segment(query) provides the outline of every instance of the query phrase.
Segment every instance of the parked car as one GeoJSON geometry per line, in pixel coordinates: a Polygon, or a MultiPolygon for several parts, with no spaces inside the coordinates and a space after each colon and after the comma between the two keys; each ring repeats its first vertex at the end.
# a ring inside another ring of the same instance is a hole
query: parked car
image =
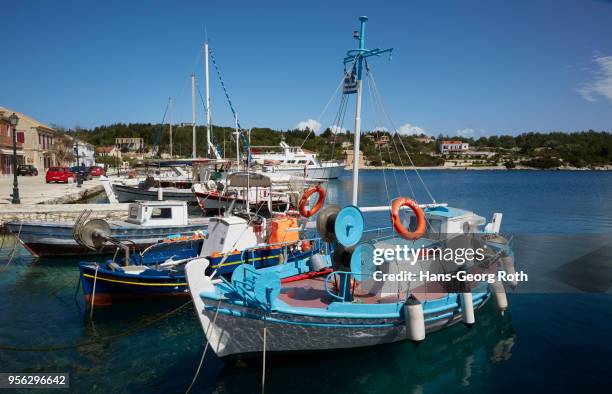
{"type": "Polygon", "coordinates": [[[80,176],[83,181],[87,180],[91,180],[93,178],[88,166],[75,166],[70,168],[71,171],[80,176]]]}
{"type": "Polygon", "coordinates": [[[72,172],[68,167],[50,167],[47,172],[45,177],[47,183],[54,182],[60,182],[67,183],[70,178],[74,181],[76,181],[76,173],[72,172]]]}
{"type": "Polygon", "coordinates": [[[92,166],[88,168],[90,168],[90,172],[92,176],[97,177],[104,175],[105,175],[105,173],[103,167],[97,166],[92,166]]]}
{"type": "Polygon", "coordinates": [[[26,165],[22,164],[17,166],[17,175],[26,176],[38,176],[38,172],[37,168],[32,165],[26,165]]]}

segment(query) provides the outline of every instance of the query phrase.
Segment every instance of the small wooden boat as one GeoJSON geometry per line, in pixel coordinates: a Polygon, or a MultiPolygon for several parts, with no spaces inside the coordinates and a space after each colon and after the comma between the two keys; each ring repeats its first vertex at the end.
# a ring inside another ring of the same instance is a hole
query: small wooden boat
{"type": "MultiPolygon", "coordinates": [[[[207,228],[208,218],[189,219],[187,213],[187,206],[185,202],[171,201],[139,201],[128,205],[127,220],[115,220],[109,221],[111,236],[122,242],[130,242],[138,249],[143,250],[150,246],[174,236],[190,238],[198,235],[207,228]]],[[[24,247],[35,257],[57,257],[73,255],[114,253],[115,248],[108,244],[98,250],[93,250],[77,243],[73,236],[74,222],[14,221],[5,225],[10,232],[16,235],[24,247]]]]}

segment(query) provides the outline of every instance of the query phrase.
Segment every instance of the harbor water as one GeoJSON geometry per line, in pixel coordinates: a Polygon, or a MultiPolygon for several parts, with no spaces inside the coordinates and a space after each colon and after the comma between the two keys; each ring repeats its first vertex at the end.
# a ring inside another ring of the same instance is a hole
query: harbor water
{"type": "MultiPolygon", "coordinates": [[[[516,236],[517,249],[516,266],[530,275],[530,284],[525,284],[525,290],[509,294],[509,310],[500,318],[489,303],[476,317],[478,322],[470,329],[460,324],[433,334],[417,346],[409,342],[355,350],[275,356],[269,354],[266,363],[266,393],[307,393],[322,392],[347,393],[530,392],[607,392],[612,381],[609,364],[612,353],[612,297],[605,283],[612,285],[612,254],[607,246],[612,229],[612,172],[520,171],[421,171],[429,194],[412,171],[362,171],[360,179],[359,206],[382,205],[400,194],[411,196],[413,190],[419,202],[432,202],[429,193],[438,201],[477,212],[489,220],[494,212],[503,212],[502,232],[516,236]],[[588,291],[558,273],[593,250],[607,262],[584,280],[597,280],[597,291],[588,291]]],[[[4,235],[0,252],[0,372],[70,372],[71,391],[101,393],[142,392],[153,393],[184,392],[195,374],[204,346],[203,334],[191,305],[183,305],[188,299],[165,302],[140,302],[95,309],[92,322],[78,290],[78,258],[34,259],[10,237],[4,235]]],[[[261,357],[219,360],[209,350],[193,392],[250,393],[261,391],[261,357]]],[[[327,184],[329,202],[350,203],[352,183],[348,171],[342,178],[327,184]]],[[[386,212],[366,215],[367,227],[391,225],[386,212]]]]}

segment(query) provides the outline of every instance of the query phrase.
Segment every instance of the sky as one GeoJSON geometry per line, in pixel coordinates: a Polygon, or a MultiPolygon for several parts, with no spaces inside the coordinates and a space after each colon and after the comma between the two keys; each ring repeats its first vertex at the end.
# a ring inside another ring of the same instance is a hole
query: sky
{"type": "MultiPolygon", "coordinates": [[[[202,45],[207,37],[242,126],[286,129],[308,125],[319,130],[332,126],[353,130],[353,95],[343,124],[334,120],[339,108],[339,97],[334,95],[343,74],[342,60],[347,50],[356,47],[357,41],[351,36],[360,15],[367,15],[366,48],[394,48],[391,60],[387,55],[370,59],[369,64],[378,92],[384,101],[384,110],[369,87],[364,88],[363,129],[397,129],[404,133],[417,133],[478,136],[536,131],[571,131],[592,129],[612,131],[612,0],[418,1],[172,1],[2,1],[3,16],[0,31],[2,39],[0,105],[22,112],[39,120],[70,128],[134,122],[161,122],[170,95],[174,102],[172,114],[174,123],[191,122],[191,73],[195,73],[199,89],[204,94],[202,45]]],[[[211,64],[211,94],[213,123],[233,125],[230,109],[211,64]]],[[[203,106],[198,94],[197,123],[204,124],[203,106]]]]}

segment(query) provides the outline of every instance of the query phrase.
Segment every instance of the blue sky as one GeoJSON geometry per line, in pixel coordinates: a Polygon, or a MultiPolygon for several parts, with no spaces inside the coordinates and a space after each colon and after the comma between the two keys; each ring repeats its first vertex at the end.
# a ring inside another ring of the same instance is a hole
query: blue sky
{"type": "MultiPolygon", "coordinates": [[[[368,47],[394,47],[393,60],[383,57],[371,61],[372,71],[394,123],[405,132],[424,130],[431,135],[460,133],[464,135],[516,134],[525,131],[612,130],[612,2],[600,0],[550,1],[323,1],[279,2],[259,1],[103,1],[99,2],[69,1],[5,1],[0,32],[3,42],[0,105],[26,113],[44,122],[86,127],[117,122],[161,122],[168,95],[175,98],[174,122],[191,121],[190,74],[195,71],[203,90],[201,49],[205,28],[243,127],[291,128],[308,119],[317,119],[341,79],[344,51],[357,45],[351,34],[358,25],[357,16],[369,15],[366,43],[368,47]]],[[[232,124],[229,109],[213,73],[212,100],[214,123],[232,124]]],[[[364,128],[392,127],[371,110],[367,91],[364,95],[364,128]]],[[[338,105],[335,100],[319,123],[329,127],[338,105]]],[[[198,121],[203,122],[202,106],[198,105],[198,121]]],[[[353,129],[347,120],[343,126],[353,129]]]]}

